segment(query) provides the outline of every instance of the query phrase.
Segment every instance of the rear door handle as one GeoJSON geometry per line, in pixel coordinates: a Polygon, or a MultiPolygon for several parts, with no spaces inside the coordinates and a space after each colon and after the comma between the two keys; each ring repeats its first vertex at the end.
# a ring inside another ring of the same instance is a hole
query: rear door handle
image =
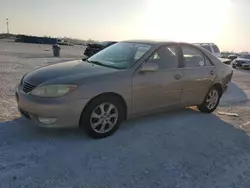
{"type": "Polygon", "coordinates": [[[174,77],[177,81],[178,80],[182,78],[182,75],[180,74],[175,74],[174,77]]]}
{"type": "Polygon", "coordinates": [[[214,71],[212,69],[210,72],[210,75],[214,75],[214,71]]]}

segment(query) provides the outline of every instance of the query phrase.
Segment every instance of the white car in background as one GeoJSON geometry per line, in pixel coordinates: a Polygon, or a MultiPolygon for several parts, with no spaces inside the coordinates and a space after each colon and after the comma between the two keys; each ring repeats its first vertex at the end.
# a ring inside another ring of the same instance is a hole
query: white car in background
{"type": "Polygon", "coordinates": [[[235,59],[233,60],[232,65],[233,68],[239,68],[237,67],[242,68],[250,68],[250,54],[243,54],[241,55],[235,59]]]}
{"type": "Polygon", "coordinates": [[[219,58],[221,57],[221,54],[219,49],[217,45],[213,43],[196,43],[194,44],[202,47],[211,53],[215,56],[219,58]]]}

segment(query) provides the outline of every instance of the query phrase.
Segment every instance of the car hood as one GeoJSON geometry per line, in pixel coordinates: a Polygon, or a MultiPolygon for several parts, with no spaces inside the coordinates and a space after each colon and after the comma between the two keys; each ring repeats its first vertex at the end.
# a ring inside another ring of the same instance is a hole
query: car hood
{"type": "Polygon", "coordinates": [[[250,59],[242,58],[237,58],[236,61],[240,61],[250,63],[250,59]]]}
{"type": "Polygon", "coordinates": [[[111,68],[101,66],[82,61],[76,60],[77,61],[72,61],[60,63],[39,68],[29,73],[24,77],[24,81],[36,86],[45,82],[57,79],[65,78],[66,79],[70,77],[84,78],[85,77],[97,75],[107,74],[119,71],[119,70],[111,68]]]}

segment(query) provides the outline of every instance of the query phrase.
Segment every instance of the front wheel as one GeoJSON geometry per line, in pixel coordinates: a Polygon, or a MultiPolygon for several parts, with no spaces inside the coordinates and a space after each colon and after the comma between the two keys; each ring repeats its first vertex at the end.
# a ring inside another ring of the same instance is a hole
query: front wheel
{"type": "Polygon", "coordinates": [[[210,89],[204,100],[202,104],[197,106],[199,110],[200,111],[204,113],[212,113],[217,107],[219,103],[221,95],[220,91],[215,87],[211,88],[213,89],[210,89]]]}
{"type": "Polygon", "coordinates": [[[115,132],[118,128],[120,124],[123,119],[124,110],[122,105],[118,98],[114,97],[101,97],[94,99],[87,107],[84,111],[81,118],[80,123],[80,127],[83,128],[87,135],[93,138],[103,138],[109,136],[115,132]]]}

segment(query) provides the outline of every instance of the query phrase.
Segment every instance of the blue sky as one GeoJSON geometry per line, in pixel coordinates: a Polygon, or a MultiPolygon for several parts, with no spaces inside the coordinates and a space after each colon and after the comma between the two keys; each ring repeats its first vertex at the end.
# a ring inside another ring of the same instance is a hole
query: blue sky
{"type": "Polygon", "coordinates": [[[214,42],[223,50],[232,50],[239,51],[246,50],[250,51],[250,0],[17,0],[0,0],[0,32],[6,32],[5,18],[9,18],[10,22],[10,32],[34,35],[61,37],[65,36],[70,37],[84,39],[109,40],[143,39],[157,39],[192,42],[214,42]]]}

